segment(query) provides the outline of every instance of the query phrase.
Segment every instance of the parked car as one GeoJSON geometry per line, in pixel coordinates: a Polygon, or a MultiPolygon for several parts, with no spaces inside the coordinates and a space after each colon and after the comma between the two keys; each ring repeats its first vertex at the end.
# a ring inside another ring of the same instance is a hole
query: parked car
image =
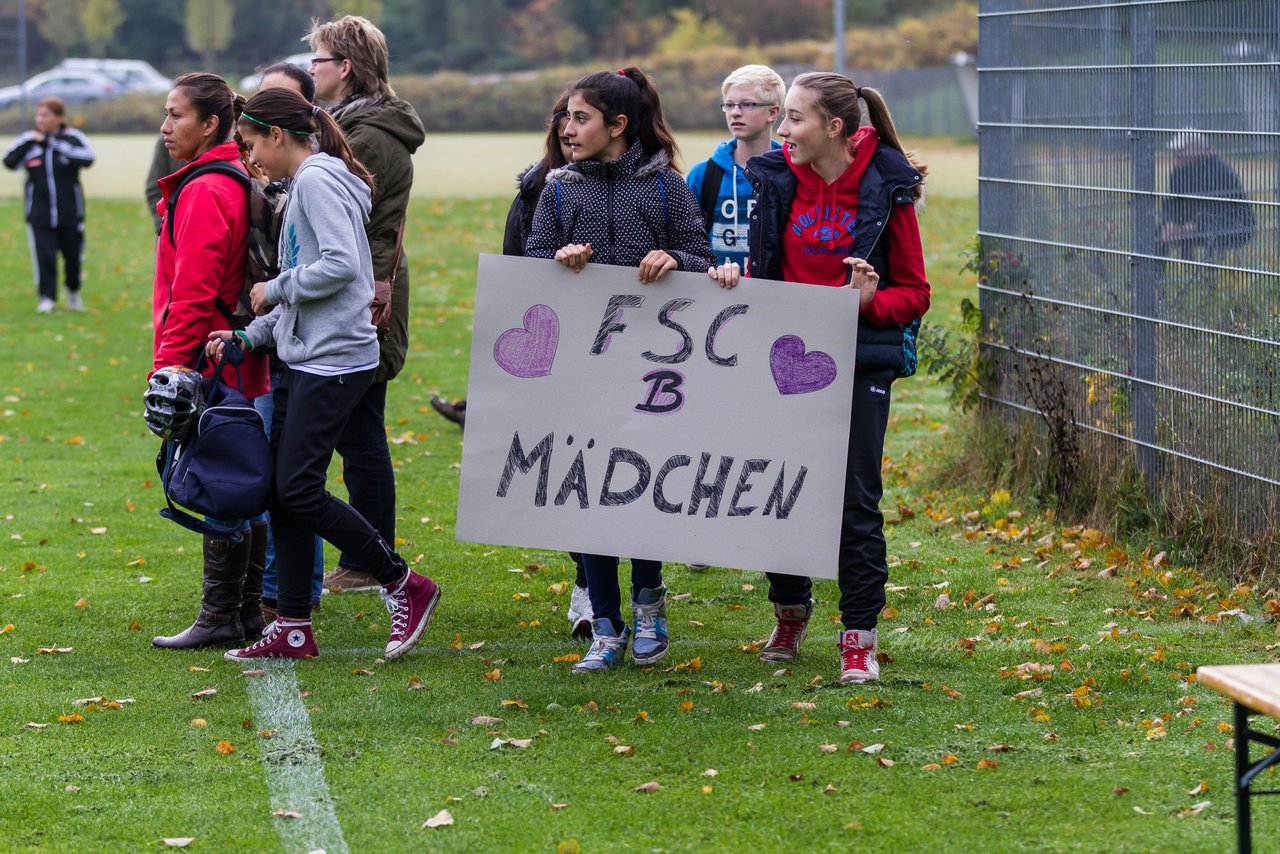
{"type": "Polygon", "coordinates": [[[100,72],[89,70],[60,70],[52,69],[29,77],[25,85],[15,85],[0,89],[0,110],[19,104],[25,87],[28,105],[33,107],[40,99],[51,96],[59,98],[68,105],[79,105],[113,99],[123,93],[122,87],[110,77],[100,72]]]}
{"type": "MultiPolygon", "coordinates": [[[[289,55],[278,61],[291,63],[309,71],[311,67],[311,61],[314,55],[311,51],[289,55]]],[[[259,88],[262,74],[256,72],[243,78],[239,82],[239,90],[244,91],[255,91],[259,88]]],[[[275,60],[262,64],[267,65],[274,64],[275,60]]]]}
{"type": "Polygon", "coordinates": [[[150,63],[140,60],[114,59],[67,58],[51,70],[64,71],[95,71],[105,74],[117,82],[124,91],[140,91],[158,93],[167,93],[172,87],[172,81],[158,71],[150,63]]]}

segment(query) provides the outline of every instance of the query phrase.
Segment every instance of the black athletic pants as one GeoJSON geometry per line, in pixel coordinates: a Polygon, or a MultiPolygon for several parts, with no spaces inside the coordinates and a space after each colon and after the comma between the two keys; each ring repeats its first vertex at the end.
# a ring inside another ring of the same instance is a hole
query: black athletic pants
{"type": "Polygon", "coordinates": [[[405,562],[361,514],[326,490],[327,471],[335,449],[351,415],[371,385],[375,369],[336,376],[318,376],[287,367],[273,393],[275,408],[271,433],[275,464],[275,496],[269,513],[275,545],[280,616],[293,619],[308,619],[311,611],[311,590],[315,551],[314,536],[319,535],[353,560],[352,567],[374,576],[382,585],[397,581],[408,571],[405,562]]]}
{"type": "MultiPolygon", "coordinates": [[[[858,371],[855,376],[838,561],[841,621],[846,629],[873,630],[886,601],[885,588],[888,577],[886,546],[883,531],[883,517],[878,506],[883,492],[881,469],[884,443],[890,408],[890,387],[895,376],[892,370],[858,371]]],[[[809,577],[768,572],[770,584],[769,598],[774,604],[791,605],[807,603],[811,594],[812,581],[809,577]]]]}
{"type": "Polygon", "coordinates": [[[64,261],[65,283],[67,291],[72,293],[80,291],[83,247],[83,222],[74,225],[56,228],[29,224],[33,258],[40,297],[57,301],[57,278],[58,254],[62,255],[64,261]]]}

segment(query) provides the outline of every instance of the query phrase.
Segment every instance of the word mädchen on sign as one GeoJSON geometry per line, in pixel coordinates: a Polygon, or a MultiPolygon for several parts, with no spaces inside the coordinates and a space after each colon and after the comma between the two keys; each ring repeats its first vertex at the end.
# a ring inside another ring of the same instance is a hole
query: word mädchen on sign
{"type": "MultiPolygon", "coordinates": [[[[656,471],[643,454],[625,447],[609,448],[598,495],[591,489],[585,452],[580,446],[551,500],[555,507],[575,503],[582,511],[591,508],[593,494],[599,507],[623,507],[648,496],[654,507],[662,513],[718,518],[727,493],[729,497],[724,517],[747,517],[758,511],[782,521],[788,518],[799,497],[809,469],[801,465],[788,488],[785,463],[780,462],[763,506],[745,504],[759,498],[749,495],[757,485],[752,478],[770,471],[773,460],[749,458],[740,460],[722,454],[712,466],[713,453],[700,451],[695,474],[693,457],[686,454],[671,454],[656,471]],[[728,491],[735,466],[738,473],[735,487],[728,491]]],[[[507,498],[515,475],[529,475],[537,465],[536,485],[533,490],[533,507],[547,507],[550,494],[554,433],[547,433],[526,455],[517,430],[514,436],[497,486],[497,498],[507,498]]],[[[565,439],[566,448],[575,444],[572,434],[565,439]]],[[[595,440],[587,440],[585,451],[594,449],[595,440]]]]}

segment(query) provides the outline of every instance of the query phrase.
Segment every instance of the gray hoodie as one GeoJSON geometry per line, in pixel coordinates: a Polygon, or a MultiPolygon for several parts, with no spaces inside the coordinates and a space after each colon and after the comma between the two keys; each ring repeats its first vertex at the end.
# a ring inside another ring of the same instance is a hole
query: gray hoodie
{"type": "Polygon", "coordinates": [[[361,180],[350,173],[341,160],[321,152],[307,157],[295,174],[280,233],[279,258],[281,273],[266,284],[266,298],[276,306],[270,313],[253,321],[245,330],[251,345],[256,348],[274,340],[278,357],[291,367],[348,368],[378,363],[380,346],[368,310],[374,294],[371,255],[364,228],[371,208],[371,191],[361,180]]]}

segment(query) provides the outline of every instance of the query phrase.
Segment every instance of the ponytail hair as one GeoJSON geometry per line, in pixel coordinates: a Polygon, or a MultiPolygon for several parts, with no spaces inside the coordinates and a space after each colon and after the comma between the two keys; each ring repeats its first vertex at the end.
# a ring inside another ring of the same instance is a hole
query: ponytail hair
{"type": "Polygon", "coordinates": [[[637,67],[631,66],[624,69],[598,72],[586,76],[570,84],[564,95],[579,94],[589,104],[603,114],[606,124],[612,124],[620,114],[628,119],[623,138],[629,145],[638,138],[645,151],[651,155],[661,150],[666,153],[671,168],[675,170],[679,151],[662,109],[657,91],[649,77],[637,67]]]}
{"type": "Polygon", "coordinates": [[[261,177],[261,170],[247,157],[247,149],[239,135],[237,127],[239,118],[245,107],[246,102],[243,96],[233,92],[225,80],[219,76],[208,72],[188,72],[175,79],[173,88],[182,90],[202,122],[214,116],[217,120],[216,144],[222,144],[235,139],[242,163],[251,176],[261,177]]]}
{"type": "Polygon", "coordinates": [[[273,126],[296,138],[299,144],[310,144],[310,138],[315,135],[315,149],[342,160],[348,170],[373,190],[375,185],[374,178],[368,170],[354,155],[344,133],[334,118],[322,109],[309,102],[298,93],[288,89],[270,89],[260,91],[248,101],[239,120],[239,130],[262,136],[267,134],[273,126]]]}
{"type": "MultiPolygon", "coordinates": [[[[927,175],[927,166],[915,153],[904,150],[887,105],[881,93],[872,87],[857,87],[849,77],[829,72],[810,72],[799,76],[792,82],[792,88],[801,88],[813,93],[815,108],[827,119],[838,118],[842,120],[846,138],[851,138],[860,126],[862,114],[859,101],[865,102],[868,120],[877,133],[881,142],[901,152],[922,176],[927,175]]],[[[922,193],[922,188],[918,184],[913,190],[918,199],[922,193]]]]}

